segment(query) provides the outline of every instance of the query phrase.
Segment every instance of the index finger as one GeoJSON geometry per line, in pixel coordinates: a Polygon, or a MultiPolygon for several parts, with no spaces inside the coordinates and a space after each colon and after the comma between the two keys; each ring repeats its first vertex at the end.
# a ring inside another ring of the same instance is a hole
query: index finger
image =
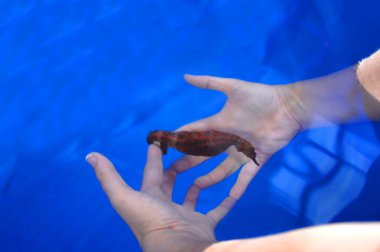
{"type": "Polygon", "coordinates": [[[146,165],[145,165],[143,181],[142,186],[142,190],[149,188],[159,188],[163,181],[163,174],[162,153],[160,149],[160,148],[153,144],[151,144],[148,148],[148,152],[146,165]]]}

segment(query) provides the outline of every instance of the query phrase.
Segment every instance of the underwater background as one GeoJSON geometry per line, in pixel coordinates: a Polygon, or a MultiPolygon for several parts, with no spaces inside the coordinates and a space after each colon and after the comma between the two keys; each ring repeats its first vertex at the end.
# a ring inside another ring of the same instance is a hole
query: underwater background
{"type": "MultiPolygon", "coordinates": [[[[38,1],[15,0],[0,2],[0,251],[140,251],[137,241],[128,227],[112,208],[84,157],[90,151],[102,152],[112,160],[127,183],[136,189],[140,186],[147,148],[146,135],[152,129],[173,130],[185,124],[213,114],[221,109],[226,99],[221,93],[194,88],[183,81],[183,73],[215,75],[271,84],[287,83],[328,74],[352,65],[380,48],[380,2],[371,0],[184,0],[180,1],[136,0],[81,1],[45,0],[38,1]]],[[[216,229],[217,238],[221,240],[261,236],[306,226],[339,221],[380,221],[380,167],[380,123],[362,123],[317,129],[301,133],[285,148],[272,157],[253,180],[247,192],[216,229]]],[[[225,181],[200,193],[199,210],[204,212],[216,205],[225,197],[236,178],[235,174],[225,181]]],[[[180,203],[186,190],[197,176],[211,170],[224,156],[219,156],[180,176],[176,184],[174,199],[180,203]]],[[[163,160],[166,166],[182,155],[171,148],[163,160]]]]}

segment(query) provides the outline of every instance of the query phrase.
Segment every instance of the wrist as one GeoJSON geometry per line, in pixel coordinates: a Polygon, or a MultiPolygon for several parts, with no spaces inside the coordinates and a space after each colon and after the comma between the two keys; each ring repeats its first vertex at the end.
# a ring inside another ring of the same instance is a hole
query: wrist
{"type": "Polygon", "coordinates": [[[299,127],[299,131],[305,130],[309,128],[311,115],[310,112],[302,101],[303,97],[303,82],[298,82],[296,83],[276,86],[279,97],[284,108],[291,118],[293,120],[297,123],[299,127]]]}
{"type": "Polygon", "coordinates": [[[305,124],[305,128],[311,128],[336,125],[337,124],[349,123],[367,120],[368,116],[365,110],[364,98],[361,86],[357,78],[355,68],[353,67],[349,67],[345,69],[329,75],[313,79],[302,81],[294,84],[293,88],[298,96],[299,102],[303,108],[303,117],[305,124]]]}

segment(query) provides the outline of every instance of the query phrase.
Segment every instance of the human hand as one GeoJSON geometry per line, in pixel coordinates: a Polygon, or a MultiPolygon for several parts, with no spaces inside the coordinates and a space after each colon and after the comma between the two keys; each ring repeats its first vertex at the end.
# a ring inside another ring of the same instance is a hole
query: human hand
{"type": "MultiPolygon", "coordinates": [[[[188,124],[177,130],[215,130],[229,132],[238,135],[252,143],[256,150],[258,162],[262,165],[277,151],[287,144],[302,127],[297,117],[301,114],[297,112],[298,101],[297,97],[292,90],[287,87],[290,85],[280,85],[274,86],[247,82],[242,80],[204,76],[185,75],[185,79],[191,84],[197,87],[220,91],[227,95],[228,99],[223,109],[218,113],[210,117],[188,124]]],[[[201,189],[206,188],[219,182],[240,168],[242,164],[245,164],[241,171],[235,184],[230,191],[230,195],[236,199],[240,198],[250,182],[259,169],[255,163],[244,156],[229,149],[227,158],[216,168],[210,173],[199,178],[195,181],[194,185],[201,189]]],[[[165,180],[173,181],[178,173],[182,172],[205,161],[207,157],[192,156],[187,155],[175,162],[165,173],[165,180]]]]}
{"type": "Polygon", "coordinates": [[[190,188],[182,205],[177,204],[172,201],[172,191],[167,191],[164,189],[172,186],[167,183],[174,183],[174,181],[164,181],[163,174],[162,154],[160,149],[154,145],[149,145],[148,153],[141,190],[137,191],[127,185],[118,173],[111,162],[99,153],[92,153],[86,157],[87,161],[91,164],[102,187],[114,208],[123,219],[130,227],[134,233],[144,251],[166,252],[173,251],[201,251],[216,241],[215,239],[214,230],[219,221],[227,214],[234,204],[236,200],[228,196],[220,205],[206,214],[202,214],[195,211],[200,189],[194,186],[190,188]]]}
{"type": "Polygon", "coordinates": [[[336,223],[298,229],[278,234],[255,238],[238,240],[216,243],[206,249],[205,252],[218,252],[241,251],[255,251],[266,252],[273,251],[292,252],[315,251],[321,251],[370,252],[380,252],[380,222],[370,222],[354,223],[350,223],[336,223]]]}

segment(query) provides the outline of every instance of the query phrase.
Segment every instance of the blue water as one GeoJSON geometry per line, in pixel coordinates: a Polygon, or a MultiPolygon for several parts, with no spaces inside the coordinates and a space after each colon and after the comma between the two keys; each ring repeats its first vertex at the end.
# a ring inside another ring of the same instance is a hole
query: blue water
{"type": "MultiPolygon", "coordinates": [[[[369,0],[254,0],[212,0],[154,1],[150,0],[68,1],[49,0],[41,1],[13,0],[0,3],[0,251],[140,251],[133,234],[111,207],[84,158],[89,151],[103,152],[113,161],[126,181],[135,188],[139,188],[146,154],[146,134],[153,129],[173,129],[221,110],[226,99],[219,92],[195,89],[182,80],[183,73],[206,74],[274,84],[285,83],[324,75],[354,64],[380,47],[380,20],[378,16],[380,2],[369,0]]],[[[380,166],[379,123],[364,123],[315,130],[302,133],[267,163],[252,182],[247,192],[216,230],[218,240],[259,236],[311,225],[340,221],[380,220],[379,182],[380,166]]],[[[201,193],[199,211],[206,211],[225,197],[236,175],[215,187],[201,193]]],[[[176,184],[175,200],[180,201],[194,178],[212,169],[223,157],[217,158],[183,175],[176,184]]],[[[182,154],[170,150],[164,161],[167,166],[182,154]]]]}

